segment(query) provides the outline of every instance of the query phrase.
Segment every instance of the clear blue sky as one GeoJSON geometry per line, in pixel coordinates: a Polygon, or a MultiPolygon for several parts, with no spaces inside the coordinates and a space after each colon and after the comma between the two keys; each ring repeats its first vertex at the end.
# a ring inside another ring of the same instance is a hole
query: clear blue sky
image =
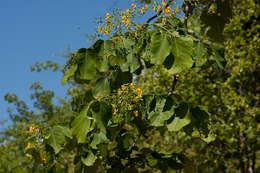
{"type": "Polygon", "coordinates": [[[62,74],[58,72],[50,72],[44,71],[39,73],[35,72],[30,72],[30,65],[38,61],[43,61],[50,60],[64,64],[66,59],[53,54],[61,54],[69,44],[73,51],[81,47],[87,47],[90,45],[83,33],[90,34],[94,32],[96,18],[104,15],[112,7],[119,7],[124,9],[128,7],[128,0],[44,0],[1,0],[0,5],[0,66],[0,120],[8,119],[8,115],[6,112],[8,105],[4,100],[4,95],[8,92],[15,93],[21,99],[33,106],[30,100],[30,92],[29,87],[32,82],[40,81],[45,89],[55,90],[56,96],[63,97],[65,93],[66,87],[61,86],[61,82],[62,74]]]}

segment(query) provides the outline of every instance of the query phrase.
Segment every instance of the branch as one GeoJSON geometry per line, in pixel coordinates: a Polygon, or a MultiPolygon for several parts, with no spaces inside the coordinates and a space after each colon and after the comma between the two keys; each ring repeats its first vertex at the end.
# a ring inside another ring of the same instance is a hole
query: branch
{"type": "Polygon", "coordinates": [[[174,78],[170,92],[169,91],[168,96],[173,95],[174,94],[174,90],[176,85],[179,78],[179,77],[178,73],[177,75],[174,75],[174,78]]]}
{"type": "Polygon", "coordinates": [[[189,2],[185,1],[184,2],[183,6],[184,5],[185,18],[184,16],[184,25],[186,30],[187,28],[187,22],[189,15],[189,9],[190,11],[189,6],[190,5],[189,2]]]}
{"type": "MultiPolygon", "coordinates": [[[[147,24],[151,22],[151,21],[159,16],[160,16],[163,11],[163,9],[161,9],[158,13],[150,18],[146,21],[147,24]]],[[[171,4],[173,0],[169,0],[165,7],[166,8],[171,4]]]]}

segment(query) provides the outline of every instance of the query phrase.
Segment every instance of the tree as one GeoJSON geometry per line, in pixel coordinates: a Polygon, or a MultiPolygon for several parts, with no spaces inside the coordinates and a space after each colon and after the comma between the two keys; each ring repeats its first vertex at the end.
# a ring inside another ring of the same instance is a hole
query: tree
{"type": "Polygon", "coordinates": [[[105,40],[97,39],[90,48],[79,48],[68,62],[64,69],[63,85],[69,82],[72,86],[68,93],[72,98],[67,101],[61,101],[61,105],[54,106],[51,101],[53,93],[49,91],[41,91],[41,86],[37,84],[31,85],[35,92],[33,96],[36,100],[35,105],[40,113],[29,111],[24,102],[19,101],[15,95],[7,95],[5,99],[16,104],[18,115],[10,114],[14,123],[4,134],[1,152],[6,148],[12,150],[10,146],[20,147],[11,154],[5,153],[3,159],[14,165],[10,167],[0,166],[5,171],[13,170],[18,171],[21,166],[27,165],[25,172],[153,172],[172,172],[176,170],[190,172],[258,172],[260,166],[258,154],[259,150],[259,119],[259,93],[260,83],[257,77],[259,73],[258,46],[259,24],[257,23],[259,7],[258,2],[247,0],[241,7],[241,2],[237,1],[220,0],[212,1],[184,1],[182,5],[185,16],[178,15],[179,9],[172,0],[137,6],[133,4],[125,11],[116,11],[107,14],[98,30],[97,36],[103,34],[107,36],[105,40]],[[156,13],[142,25],[135,23],[135,18],[146,13],[150,9],[156,13]],[[16,163],[8,158],[13,158],[13,153],[19,158],[16,163]],[[18,129],[22,135],[17,135],[18,129]],[[25,147],[25,153],[16,151],[22,151],[25,147]],[[23,141],[27,138],[27,144],[23,141]]]}

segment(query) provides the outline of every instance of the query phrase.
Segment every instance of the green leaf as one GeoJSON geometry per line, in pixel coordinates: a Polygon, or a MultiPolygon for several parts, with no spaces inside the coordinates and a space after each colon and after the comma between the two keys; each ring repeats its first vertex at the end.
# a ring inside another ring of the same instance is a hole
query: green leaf
{"type": "Polygon", "coordinates": [[[87,157],[85,158],[81,157],[81,161],[87,166],[92,166],[95,162],[97,158],[98,157],[94,155],[92,151],[89,151],[87,157]]]}
{"type": "Polygon", "coordinates": [[[107,72],[109,70],[108,59],[106,55],[105,54],[106,50],[105,52],[105,42],[108,43],[105,41],[100,39],[98,40],[93,44],[91,48],[92,48],[96,55],[96,59],[97,63],[96,62],[96,67],[99,72],[107,72]]]}
{"type": "Polygon", "coordinates": [[[118,65],[122,65],[122,64],[126,63],[126,61],[125,57],[124,57],[119,53],[115,54],[117,55],[110,55],[109,57],[109,61],[112,66],[118,65]]]}
{"type": "Polygon", "coordinates": [[[149,119],[151,123],[151,125],[156,127],[163,126],[166,120],[168,120],[174,113],[174,109],[172,109],[172,110],[164,112],[153,112],[150,114],[150,118],[149,119]]]}
{"type": "Polygon", "coordinates": [[[185,126],[189,124],[190,124],[191,120],[190,115],[188,114],[183,118],[175,117],[173,121],[169,124],[167,126],[168,130],[171,131],[178,131],[180,130],[185,126]]]}
{"type": "Polygon", "coordinates": [[[111,112],[109,111],[111,111],[106,104],[102,103],[99,102],[98,107],[98,111],[96,112],[92,110],[91,109],[92,115],[93,119],[94,118],[97,128],[98,129],[103,133],[106,134],[106,128],[105,126],[110,118],[111,118],[110,115],[111,117],[111,112]]]}
{"type": "Polygon", "coordinates": [[[90,147],[94,148],[92,149],[97,149],[97,145],[103,143],[107,143],[108,141],[107,137],[106,136],[103,132],[99,132],[101,133],[96,133],[95,132],[94,137],[90,145],[90,147]]]}
{"type": "Polygon", "coordinates": [[[202,133],[201,139],[207,143],[209,143],[215,140],[216,139],[216,135],[212,134],[214,133],[209,133],[207,137],[205,137],[202,133]]]}
{"type": "Polygon", "coordinates": [[[152,53],[151,59],[151,63],[159,65],[163,63],[166,58],[170,53],[170,44],[167,38],[167,35],[163,33],[159,32],[154,32],[151,37],[151,55],[152,53]]]}
{"type": "Polygon", "coordinates": [[[79,65],[75,64],[73,65],[72,65],[68,71],[66,71],[62,79],[62,85],[65,85],[69,79],[70,78],[72,77],[77,70],[78,66],[79,65]]]}
{"type": "Polygon", "coordinates": [[[130,72],[133,73],[140,67],[139,59],[138,58],[134,53],[131,53],[127,55],[127,61],[126,63],[121,65],[120,67],[123,72],[125,72],[129,70],[129,66],[130,68],[130,72]]]}
{"type": "Polygon", "coordinates": [[[179,73],[184,70],[191,68],[193,64],[192,56],[193,50],[193,41],[191,38],[187,37],[176,37],[172,40],[171,45],[171,49],[172,53],[174,56],[174,63],[172,67],[168,70],[171,74],[175,74],[179,73]]]}
{"type": "Polygon", "coordinates": [[[73,120],[72,125],[71,131],[72,135],[75,135],[77,139],[78,143],[84,143],[86,140],[86,136],[92,129],[93,131],[93,124],[94,126],[93,118],[87,116],[88,108],[89,110],[89,105],[85,106],[78,116],[73,120]]]}
{"type": "Polygon", "coordinates": [[[92,88],[92,93],[93,97],[103,97],[110,94],[110,84],[107,78],[104,78],[100,79],[96,82],[92,88]]]}
{"type": "Polygon", "coordinates": [[[206,53],[207,55],[207,50],[203,43],[199,42],[197,43],[195,43],[195,49],[194,54],[193,56],[197,67],[201,66],[208,60],[205,57],[206,53]]]}
{"type": "Polygon", "coordinates": [[[59,153],[62,148],[63,148],[62,145],[64,145],[65,141],[65,136],[69,137],[70,139],[71,137],[71,136],[69,128],[61,126],[56,126],[54,127],[49,130],[49,134],[47,139],[47,143],[54,149],[55,154],[59,153]]]}
{"type": "MultiPolygon", "coordinates": [[[[148,115],[148,119],[149,119],[152,126],[157,126],[155,127],[163,126],[166,120],[168,120],[174,113],[174,107],[170,107],[172,108],[168,111],[163,111],[164,107],[165,107],[166,99],[162,97],[155,97],[155,100],[152,102],[156,101],[155,106],[153,111],[151,111],[148,115]]],[[[152,104],[151,106],[153,107],[152,104]]]]}
{"type": "Polygon", "coordinates": [[[195,122],[193,122],[195,126],[198,130],[200,134],[202,134],[206,137],[210,134],[209,123],[210,125],[209,118],[209,113],[201,107],[197,107],[199,106],[196,107],[191,109],[191,114],[194,121],[195,122]]]}
{"type": "Polygon", "coordinates": [[[95,78],[96,76],[97,71],[96,68],[96,56],[93,50],[89,49],[86,49],[85,52],[79,53],[78,52],[79,61],[77,75],[78,75],[77,77],[82,80],[91,80],[95,78]]]}
{"type": "Polygon", "coordinates": [[[174,118],[167,126],[168,130],[171,131],[178,131],[182,129],[184,127],[191,123],[191,118],[189,112],[188,104],[184,103],[183,103],[177,108],[176,108],[174,116],[174,118]]]}

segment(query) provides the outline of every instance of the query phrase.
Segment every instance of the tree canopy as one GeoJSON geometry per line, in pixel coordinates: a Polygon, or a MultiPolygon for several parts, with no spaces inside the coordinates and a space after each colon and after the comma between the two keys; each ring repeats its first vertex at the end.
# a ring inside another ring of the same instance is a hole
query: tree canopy
{"type": "Polygon", "coordinates": [[[5,100],[15,105],[15,112],[9,110],[11,125],[1,131],[0,142],[0,172],[101,172],[228,172],[255,173],[260,171],[260,102],[260,98],[259,19],[259,0],[216,0],[212,1],[198,0],[187,0],[181,1],[163,0],[161,1],[141,1],[130,5],[128,9],[114,9],[97,22],[97,32],[93,35],[95,39],[90,47],[81,48],[67,56],[68,60],[63,67],[51,62],[37,63],[32,66],[33,71],[48,69],[62,71],[64,75],[60,85],[70,85],[66,99],[60,99],[58,105],[53,102],[54,92],[46,90],[38,83],[32,84],[30,88],[35,92],[31,96],[35,107],[30,108],[14,94],[6,93],[5,100]],[[136,22],[145,15],[150,16],[141,22],[136,22]]]}

